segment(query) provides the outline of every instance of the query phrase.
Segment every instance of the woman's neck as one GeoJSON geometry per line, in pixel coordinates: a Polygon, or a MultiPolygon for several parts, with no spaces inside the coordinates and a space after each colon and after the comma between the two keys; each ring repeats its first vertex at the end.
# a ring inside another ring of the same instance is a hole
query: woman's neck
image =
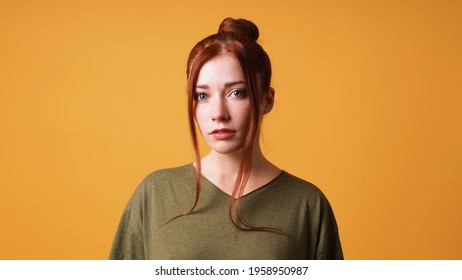
{"type": "MultiPolygon", "coordinates": [[[[210,181],[225,192],[231,194],[239,169],[241,161],[241,153],[225,154],[220,154],[212,151],[201,160],[202,174],[204,176],[210,181]]],[[[280,174],[281,170],[278,168],[265,158],[259,146],[257,145],[253,148],[252,159],[252,163],[251,172],[244,194],[252,191],[266,184],[280,174]]]]}

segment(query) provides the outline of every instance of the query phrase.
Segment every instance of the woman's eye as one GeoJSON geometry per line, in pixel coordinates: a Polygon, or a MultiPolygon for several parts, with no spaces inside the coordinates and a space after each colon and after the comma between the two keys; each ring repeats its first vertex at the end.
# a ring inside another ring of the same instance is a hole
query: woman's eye
{"type": "Polygon", "coordinates": [[[204,100],[206,99],[206,95],[203,93],[196,93],[195,98],[195,100],[200,101],[204,100]]]}
{"type": "Polygon", "coordinates": [[[247,96],[247,91],[244,89],[236,89],[238,90],[233,90],[231,93],[232,97],[243,98],[247,96]]]}

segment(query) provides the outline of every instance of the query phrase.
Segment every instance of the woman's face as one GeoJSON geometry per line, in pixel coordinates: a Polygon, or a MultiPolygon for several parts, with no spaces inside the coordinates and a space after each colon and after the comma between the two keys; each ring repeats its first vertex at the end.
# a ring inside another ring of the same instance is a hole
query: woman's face
{"type": "Polygon", "coordinates": [[[242,148],[246,135],[251,112],[251,106],[249,97],[246,90],[244,78],[241,68],[236,58],[230,54],[223,54],[207,62],[200,70],[195,91],[195,99],[196,105],[195,118],[204,139],[211,149],[215,152],[223,154],[228,154],[238,152],[242,148]]]}

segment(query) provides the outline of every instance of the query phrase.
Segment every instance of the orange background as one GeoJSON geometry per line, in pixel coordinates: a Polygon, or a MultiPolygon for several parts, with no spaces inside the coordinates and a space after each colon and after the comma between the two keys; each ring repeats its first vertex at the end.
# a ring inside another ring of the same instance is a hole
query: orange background
{"type": "Polygon", "coordinates": [[[462,259],[462,124],[462,1],[305,1],[134,1],[4,1],[0,1],[0,187],[0,259],[106,259],[123,207],[139,182],[152,170],[184,164],[193,160],[186,119],[185,66],[188,52],[197,41],[214,32],[223,18],[228,16],[249,18],[259,26],[263,45],[273,61],[277,104],[264,123],[263,147],[270,159],[282,168],[318,185],[329,198],[336,214],[346,259],[462,259]]]}

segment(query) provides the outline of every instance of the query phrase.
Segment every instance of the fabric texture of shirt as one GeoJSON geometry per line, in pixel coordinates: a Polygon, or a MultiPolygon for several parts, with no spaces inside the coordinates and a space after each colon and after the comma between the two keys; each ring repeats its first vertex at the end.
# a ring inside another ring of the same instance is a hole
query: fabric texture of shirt
{"type": "Polygon", "coordinates": [[[269,183],[242,197],[241,205],[244,216],[251,225],[265,227],[273,227],[287,234],[288,236],[271,232],[251,231],[242,231],[232,225],[228,215],[230,196],[202,176],[200,196],[197,206],[191,214],[168,221],[191,208],[195,200],[195,169],[192,163],[184,166],[156,171],[147,176],[138,187],[127,204],[122,215],[110,253],[110,259],[343,259],[343,255],[336,222],[331,206],[321,191],[314,185],[284,171],[269,183]]]}

